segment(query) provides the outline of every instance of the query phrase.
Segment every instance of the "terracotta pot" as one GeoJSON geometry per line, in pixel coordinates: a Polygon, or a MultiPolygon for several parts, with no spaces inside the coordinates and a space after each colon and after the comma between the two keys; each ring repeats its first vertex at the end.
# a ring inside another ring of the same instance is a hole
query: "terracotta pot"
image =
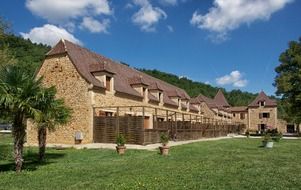
{"type": "Polygon", "coordinates": [[[119,155],[123,155],[125,153],[126,147],[124,146],[116,146],[116,150],[119,155]]]}
{"type": "Polygon", "coordinates": [[[160,150],[160,154],[162,155],[166,155],[164,156],[168,155],[169,151],[169,148],[171,148],[165,145],[164,146],[160,146],[159,148],[160,150]]]}

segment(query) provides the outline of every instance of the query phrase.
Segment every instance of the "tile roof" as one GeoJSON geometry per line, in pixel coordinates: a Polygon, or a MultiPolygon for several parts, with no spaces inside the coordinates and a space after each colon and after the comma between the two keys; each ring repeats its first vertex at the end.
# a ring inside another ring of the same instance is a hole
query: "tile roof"
{"type": "Polygon", "coordinates": [[[150,90],[156,90],[163,91],[163,87],[160,86],[162,85],[158,84],[160,83],[154,82],[152,83],[148,86],[149,91],[150,90]]]}
{"type": "Polygon", "coordinates": [[[149,83],[148,82],[144,80],[142,76],[133,76],[135,77],[128,78],[128,81],[130,85],[134,85],[141,84],[147,86],[149,86],[149,83]]]}
{"type": "Polygon", "coordinates": [[[272,107],[276,107],[277,105],[276,101],[271,99],[262,91],[261,91],[257,97],[255,98],[256,99],[247,106],[252,107],[259,107],[259,102],[263,101],[265,102],[265,106],[272,107]]]}
{"type": "Polygon", "coordinates": [[[148,98],[149,100],[157,103],[160,102],[159,99],[150,93],[148,93],[148,98]]]}
{"type": "Polygon", "coordinates": [[[237,106],[235,107],[231,107],[230,110],[232,112],[247,112],[248,110],[247,106],[237,106]]]}
{"type": "Polygon", "coordinates": [[[216,111],[212,109],[216,109],[215,108],[221,111],[227,112],[230,113],[229,107],[225,107],[219,104],[213,99],[207,97],[201,94],[200,93],[197,97],[190,99],[190,103],[193,104],[200,104],[201,102],[205,102],[207,105],[211,110],[216,112],[216,111]]]}
{"type": "Polygon", "coordinates": [[[193,105],[190,105],[189,108],[190,110],[195,112],[199,112],[198,108],[193,105]]]}
{"type": "Polygon", "coordinates": [[[218,108],[218,106],[213,99],[207,97],[201,94],[199,94],[196,98],[199,100],[197,101],[204,102],[205,102],[209,108],[218,108]]]}
{"type": "Polygon", "coordinates": [[[214,98],[215,103],[219,106],[226,107],[230,107],[230,106],[225,97],[222,91],[219,89],[215,97],[214,98]]]}
{"type": "Polygon", "coordinates": [[[142,97],[136,90],[132,88],[130,82],[134,77],[136,81],[138,75],[140,82],[151,84],[155,83],[163,92],[163,102],[167,105],[178,106],[177,103],[171,100],[169,95],[174,93],[182,99],[190,99],[189,95],[182,89],[153,77],[130,67],[107,58],[101,55],[94,53],[87,49],[66,40],[61,40],[58,44],[51,49],[47,54],[47,56],[55,55],[64,53],[68,53],[67,54],[77,70],[86,81],[97,87],[105,88],[103,83],[96,79],[93,75],[94,72],[102,71],[106,71],[114,74],[114,89],[115,91],[131,95],[138,97],[142,97]]]}

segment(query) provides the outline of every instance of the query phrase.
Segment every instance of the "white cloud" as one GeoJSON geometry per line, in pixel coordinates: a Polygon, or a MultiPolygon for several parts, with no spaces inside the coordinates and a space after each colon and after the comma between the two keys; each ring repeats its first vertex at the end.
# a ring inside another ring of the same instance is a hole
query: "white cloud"
{"type": "Polygon", "coordinates": [[[153,7],[148,0],[134,0],[133,3],[141,7],[138,12],[135,13],[132,18],[132,22],[140,26],[140,29],[147,32],[152,32],[156,30],[155,26],[161,19],[165,19],[167,18],[167,14],[161,9],[158,7],[153,7]]]}
{"type": "Polygon", "coordinates": [[[242,24],[250,24],[257,20],[268,20],[273,13],[281,9],[288,3],[294,0],[214,0],[214,7],[210,8],[208,14],[202,15],[196,11],[194,12],[190,21],[191,24],[196,26],[201,29],[205,29],[210,31],[216,33],[218,38],[222,39],[226,39],[228,32],[237,28],[242,24]]]}
{"type": "Polygon", "coordinates": [[[45,24],[45,25],[41,27],[37,27],[33,28],[27,33],[20,33],[22,37],[26,39],[30,39],[32,42],[39,43],[48,44],[46,45],[54,46],[61,38],[66,39],[75,43],[78,44],[82,45],[82,42],[76,38],[70,33],[63,28],[58,27],[53,25],[47,24],[45,24]]]}
{"type": "Polygon", "coordinates": [[[243,79],[243,76],[239,71],[235,70],[236,71],[232,71],[229,75],[226,75],[216,79],[216,83],[219,85],[233,85],[235,87],[239,87],[237,88],[244,87],[247,85],[248,81],[245,79],[243,79]]]}
{"type": "MultiPolygon", "coordinates": [[[[78,26],[80,22],[87,17],[92,19],[96,21],[96,17],[105,17],[113,14],[110,4],[108,0],[26,0],[26,7],[35,15],[47,20],[49,23],[53,23],[68,29],[68,31],[73,32],[76,26],[78,26]]],[[[102,19],[98,24],[90,22],[93,25],[89,27],[84,26],[90,31],[95,32],[100,29],[100,25],[105,28],[106,31],[108,26],[108,19],[102,19]],[[90,28],[97,25],[98,28],[95,30],[90,30],[90,28]]]]}
{"type": "Polygon", "coordinates": [[[91,17],[84,17],[82,22],[80,26],[83,29],[88,29],[90,32],[94,33],[98,33],[102,32],[104,33],[108,33],[107,28],[109,27],[110,21],[109,19],[105,19],[101,22],[100,22],[96,20],[91,17]]]}
{"type": "Polygon", "coordinates": [[[107,0],[51,0],[26,0],[26,7],[34,14],[54,23],[60,23],[63,21],[68,21],[69,19],[73,19],[84,16],[99,15],[103,14],[106,15],[110,15],[112,12],[110,8],[109,4],[107,0]]]}
{"type": "Polygon", "coordinates": [[[170,25],[167,25],[167,30],[168,28],[169,32],[174,32],[174,28],[170,25]]]}
{"type": "Polygon", "coordinates": [[[177,5],[178,1],[179,0],[160,0],[159,2],[164,5],[170,5],[174,6],[177,5]]]}

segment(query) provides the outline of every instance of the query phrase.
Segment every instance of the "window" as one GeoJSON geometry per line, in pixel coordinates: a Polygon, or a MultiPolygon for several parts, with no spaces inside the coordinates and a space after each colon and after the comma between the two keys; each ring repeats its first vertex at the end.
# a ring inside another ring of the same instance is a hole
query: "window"
{"type": "Polygon", "coordinates": [[[270,118],[270,113],[260,113],[259,116],[259,118],[270,118]]]}
{"type": "Polygon", "coordinates": [[[161,101],[162,95],[162,94],[163,93],[159,92],[159,100],[161,103],[162,99],[161,101]]]}
{"type": "Polygon", "coordinates": [[[262,117],[263,115],[263,118],[269,118],[270,117],[270,113],[263,113],[262,117]]]}
{"type": "Polygon", "coordinates": [[[262,132],[261,133],[265,131],[266,127],[266,125],[264,124],[258,124],[258,131],[262,132]]]}
{"type": "Polygon", "coordinates": [[[263,107],[264,105],[265,107],[265,101],[261,101],[260,100],[259,105],[263,107]]]}
{"type": "Polygon", "coordinates": [[[145,99],[146,92],[146,88],[143,87],[143,91],[142,94],[145,99]]]}
{"type": "Polygon", "coordinates": [[[235,113],[233,113],[233,117],[235,117],[235,113]]]}
{"type": "Polygon", "coordinates": [[[240,113],[240,118],[241,120],[245,119],[245,113],[240,113]]]}
{"type": "Polygon", "coordinates": [[[111,77],[107,76],[106,77],[106,89],[107,91],[111,91],[111,77]]]}

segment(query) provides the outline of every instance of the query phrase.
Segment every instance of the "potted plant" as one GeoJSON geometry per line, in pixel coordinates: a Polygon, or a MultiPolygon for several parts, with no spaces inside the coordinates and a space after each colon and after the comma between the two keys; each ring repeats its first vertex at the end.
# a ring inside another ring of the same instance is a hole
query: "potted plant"
{"type": "Polygon", "coordinates": [[[126,142],[124,141],[126,141],[124,136],[121,134],[119,134],[116,139],[116,144],[117,144],[116,148],[117,152],[119,155],[123,155],[124,154],[126,149],[125,144],[126,142]]]}
{"type": "Polygon", "coordinates": [[[168,135],[167,135],[164,133],[163,132],[160,136],[160,141],[162,145],[162,146],[159,147],[160,151],[160,154],[163,155],[168,155],[169,151],[169,146],[167,146],[167,145],[169,141],[169,139],[168,135]]]}
{"type": "Polygon", "coordinates": [[[268,148],[272,148],[273,146],[273,141],[271,137],[271,134],[267,133],[266,133],[262,142],[263,147],[268,148]]]}

